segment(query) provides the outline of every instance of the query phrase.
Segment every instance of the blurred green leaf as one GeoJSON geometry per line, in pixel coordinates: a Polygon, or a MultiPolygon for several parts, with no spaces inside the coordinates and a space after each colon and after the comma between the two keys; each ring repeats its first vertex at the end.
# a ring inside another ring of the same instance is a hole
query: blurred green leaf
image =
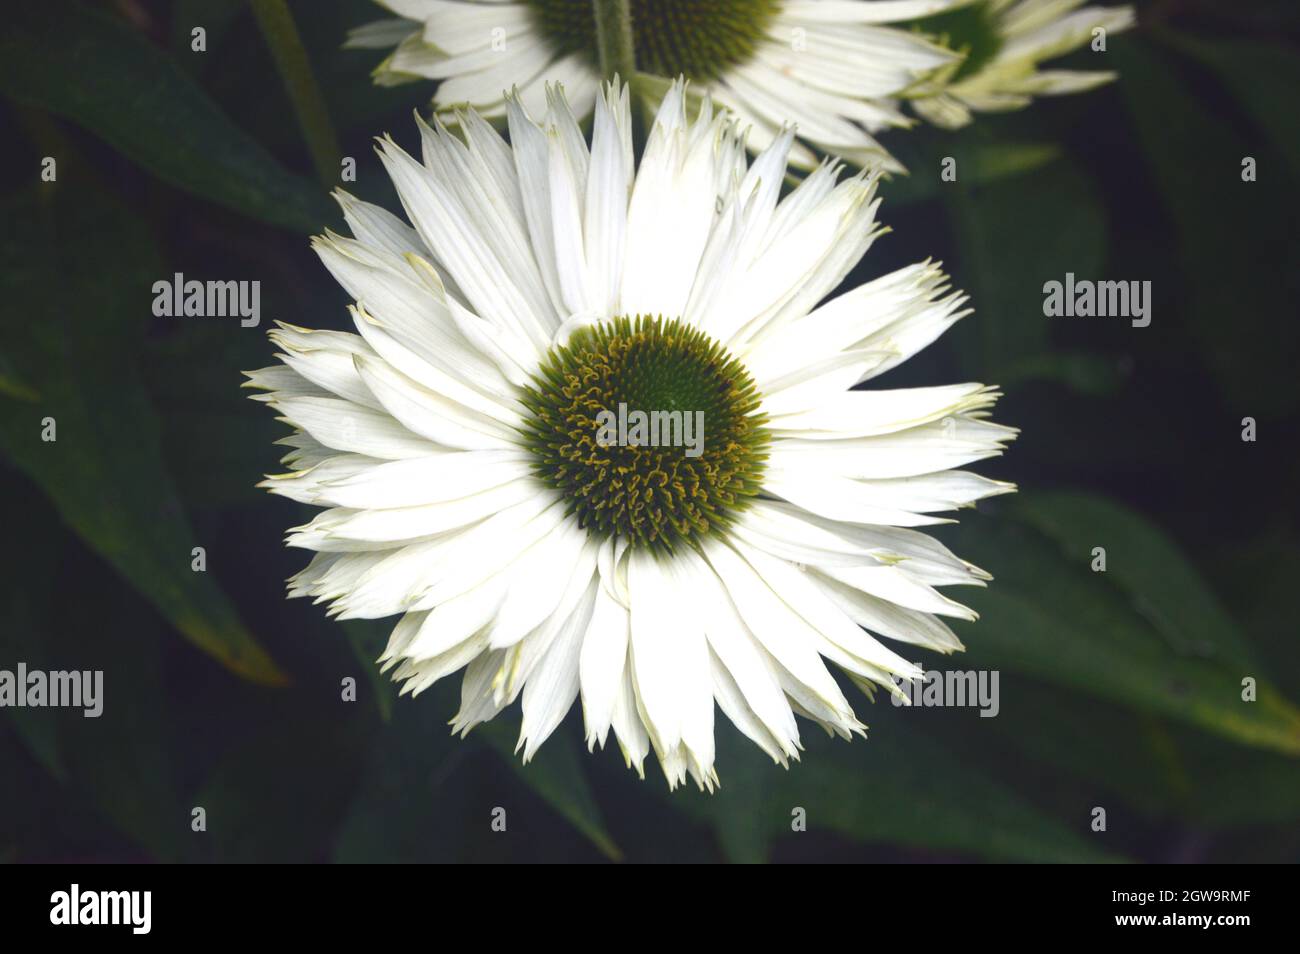
{"type": "Polygon", "coordinates": [[[1127,370],[1115,359],[1100,355],[1074,352],[1055,351],[1026,357],[1012,363],[998,373],[999,384],[1006,388],[1033,381],[1048,381],[1063,385],[1076,393],[1094,396],[1111,396],[1119,391],[1127,370]]]}
{"type": "Polygon", "coordinates": [[[81,709],[58,709],[59,743],[72,790],[156,860],[173,863],[185,856],[188,817],[178,791],[172,722],[167,715],[171,700],[162,662],[161,624],[151,617],[139,597],[102,570],[97,559],[79,549],[78,563],[65,568],[78,582],[78,599],[52,605],[45,636],[46,652],[59,669],[102,670],[102,713],[96,718],[85,718],[81,709]],[[104,620],[132,620],[105,639],[104,620]]]}
{"type": "Polygon", "coordinates": [[[207,49],[212,52],[219,47],[237,19],[248,7],[247,0],[172,0],[169,11],[171,28],[168,42],[177,65],[193,75],[200,75],[218,59],[192,51],[192,30],[201,26],[206,32],[207,49]]]}
{"type": "Polygon", "coordinates": [[[22,381],[9,365],[9,359],[0,353],[0,396],[31,402],[37,402],[40,396],[36,390],[22,381]]]}
{"type": "MultiPolygon", "coordinates": [[[[1187,814],[1193,782],[1186,763],[1173,746],[1165,719],[1018,673],[1000,673],[1000,706],[997,718],[984,720],[945,719],[938,731],[946,743],[965,751],[978,751],[983,758],[1015,776],[1021,787],[1070,806],[1069,811],[1083,811],[1108,797],[1119,796],[1128,807],[1162,823],[1187,814]]],[[[957,657],[948,665],[965,667],[981,665],[978,653],[971,657],[957,657]]],[[[1223,742],[1219,744],[1256,758],[1271,757],[1264,753],[1223,742]]],[[[1215,738],[1200,732],[1198,738],[1215,738]]]]}
{"type": "Polygon", "coordinates": [[[324,834],[334,831],[347,811],[359,783],[368,734],[368,720],[352,715],[350,704],[334,701],[332,711],[299,690],[281,694],[266,714],[255,734],[235,745],[217,765],[193,799],[194,806],[205,808],[207,831],[193,836],[204,840],[211,860],[226,863],[269,862],[278,863],[328,860],[329,845],[324,834]]]}
{"type": "MultiPolygon", "coordinates": [[[[10,539],[24,541],[24,553],[0,582],[0,668],[12,669],[17,662],[25,662],[30,669],[58,669],[47,642],[58,570],[58,558],[63,539],[47,529],[57,516],[45,502],[35,497],[35,489],[23,488],[8,492],[4,517],[5,527],[10,539]]],[[[66,777],[66,769],[55,723],[48,710],[6,706],[4,712],[13,723],[19,737],[39,762],[54,776],[61,779],[66,777]]]]}
{"type": "MultiPolygon", "coordinates": [[[[1148,859],[1167,862],[1207,860],[1212,846],[1207,830],[1241,829],[1292,823],[1300,818],[1300,759],[1241,745],[1234,740],[1090,694],[1004,670],[1001,681],[1001,708],[995,720],[949,718],[942,710],[928,710],[944,743],[955,750],[977,753],[986,770],[1014,777],[1020,791],[1031,791],[1051,806],[1055,815],[1086,812],[1090,805],[1108,804],[1112,833],[1129,845],[1139,832],[1158,825],[1177,835],[1148,859]]],[[[951,665],[976,668],[989,662],[977,645],[967,657],[957,657],[951,665]]]]}
{"type": "Polygon", "coordinates": [[[1300,695],[1300,640],[1295,639],[1295,587],[1300,575],[1300,551],[1291,532],[1279,523],[1247,544],[1216,550],[1213,576],[1255,646],[1292,695],[1300,695]]]}
{"type": "Polygon", "coordinates": [[[187,639],[243,677],[273,685],[284,678],[244,626],[209,575],[191,570],[192,548],[201,544],[190,527],[159,453],[157,418],[140,381],[134,350],[143,318],[148,315],[151,283],[163,272],[143,225],[96,192],[61,193],[49,206],[21,198],[5,207],[5,221],[24,222],[24,228],[0,235],[0,290],[9,306],[2,320],[6,338],[25,373],[38,384],[43,398],[38,405],[0,398],[0,445],[55,504],[63,520],[163,613],[187,639]],[[43,420],[54,418],[58,440],[42,441],[43,420]]]}
{"type": "Polygon", "coordinates": [[[36,4],[21,4],[6,13],[6,29],[0,39],[0,89],[20,102],[52,112],[83,126],[161,180],[256,219],[303,232],[314,232],[336,215],[320,187],[286,171],[256,142],[235,126],[173,61],[134,30],[105,11],[68,0],[47,0],[36,4]]]}
{"type": "Polygon", "coordinates": [[[500,781],[491,781],[500,761],[546,806],[546,815],[558,814],[607,858],[618,859],[622,854],[608,832],[587,778],[583,755],[562,725],[526,767],[511,750],[518,723],[505,714],[474,729],[466,741],[448,732],[447,717],[458,706],[460,691],[455,680],[443,680],[417,699],[403,698],[394,705],[391,719],[372,740],[361,787],[335,844],[334,859],[347,862],[384,861],[418,862],[519,857],[520,845],[510,848],[491,831],[485,806],[507,803],[489,800],[503,798],[500,781]]]}
{"type": "Polygon", "coordinates": [[[959,331],[967,335],[978,333],[981,362],[977,372],[986,380],[999,380],[1003,370],[1049,351],[1051,320],[1043,314],[1043,283],[1052,280],[1063,281],[1068,271],[1082,278],[1095,276],[1103,261],[1106,233],[1104,210],[1090,181],[1071,163],[1059,162],[1026,176],[980,186],[960,176],[949,198],[959,250],[959,263],[951,269],[956,284],[970,293],[976,316],[959,331]]]}
{"type": "Polygon", "coordinates": [[[475,730],[535,792],[571,823],[611,860],[621,860],[621,852],[606,829],[585,774],[582,751],[572,733],[564,730],[572,725],[561,725],[526,766],[514,751],[518,725],[498,717],[475,730]]]}
{"type": "Polygon", "coordinates": [[[1236,827],[1282,824],[1293,827],[1300,819],[1300,761],[1268,753],[1244,750],[1216,739],[1189,739],[1184,732],[1176,735],[1190,778],[1188,816],[1193,822],[1215,826],[1236,827]]]}
{"type": "MultiPolygon", "coordinates": [[[[0,668],[11,669],[24,662],[28,671],[86,673],[93,682],[82,691],[97,691],[97,715],[87,718],[85,697],[81,707],[7,707],[3,711],[34,758],[69,795],[51,823],[61,837],[88,826],[92,842],[113,842],[112,830],[158,861],[177,861],[182,855],[183,816],[175,784],[171,722],[165,715],[169,702],[161,661],[160,623],[140,598],[111,575],[100,572],[97,558],[57,531],[57,514],[26,485],[9,491],[5,525],[25,542],[23,559],[6,572],[0,623],[0,668]],[[76,580],[76,599],[60,599],[66,580],[76,580]],[[130,625],[110,629],[119,620],[130,620],[130,625]]],[[[21,788],[36,789],[46,783],[29,776],[20,777],[21,788]]],[[[28,808],[21,821],[26,826],[47,810],[28,808]]],[[[60,845],[32,845],[29,850],[58,852],[60,845]]],[[[0,768],[0,775],[14,770],[12,764],[0,768]]]]}
{"type": "MultiPolygon", "coordinates": [[[[267,495],[255,485],[263,473],[276,469],[274,441],[284,436],[285,427],[261,406],[250,400],[239,371],[272,363],[265,337],[253,330],[232,334],[228,328],[213,324],[193,323],[177,334],[146,342],[140,363],[153,406],[167,410],[159,419],[161,450],[182,498],[192,506],[225,506],[263,500],[267,495]]],[[[268,295],[263,295],[263,309],[269,312],[268,295]]]]}
{"type": "MultiPolygon", "coordinates": [[[[1105,579],[1110,573],[1091,572],[1091,545],[1066,559],[1056,542],[1032,528],[1007,521],[968,521],[954,531],[953,549],[995,575],[990,587],[961,594],[982,617],[963,634],[972,658],[982,666],[1026,673],[1146,711],[1185,721],[1237,741],[1290,754],[1300,754],[1300,711],[1267,681],[1258,680],[1258,702],[1242,701],[1242,677],[1259,675],[1231,662],[1178,654],[1134,608],[1130,595],[1105,579]]],[[[1099,536],[1093,545],[1106,544],[1099,536]]]]}
{"type": "Polygon", "coordinates": [[[332,858],[340,863],[441,863],[463,859],[461,849],[471,834],[467,820],[476,811],[482,820],[482,803],[463,761],[473,748],[450,735],[441,703],[453,704],[454,696],[439,685],[415,702],[408,698],[394,708],[392,720],[369,740],[356,794],[337,833],[332,858]]]}
{"type": "Polygon", "coordinates": [[[1162,635],[1172,649],[1179,654],[1204,656],[1249,669],[1258,663],[1247,640],[1207,582],[1161,529],[1142,515],[1110,499],[1086,492],[1036,492],[1019,494],[1006,503],[1011,515],[1032,525],[1056,541],[1067,558],[1087,562],[1094,546],[1105,546],[1107,557],[1105,580],[1123,590],[1138,613],[1162,635]]]}
{"type": "Polygon", "coordinates": [[[66,781],[48,774],[39,761],[33,760],[30,748],[19,738],[10,719],[0,718],[0,848],[1,864],[28,862],[43,863],[62,860],[83,860],[94,855],[96,847],[109,845],[121,852],[122,842],[113,826],[105,824],[103,818],[78,798],[66,781]]]}
{"type": "MultiPolygon", "coordinates": [[[[1188,80],[1184,64],[1139,38],[1115,46],[1111,53],[1125,81],[1118,84],[1134,117],[1133,125],[1154,172],[1153,177],[1177,231],[1177,244],[1186,263],[1185,289],[1152,289],[1156,305],[1186,295],[1186,313],[1155,314],[1153,321],[1185,322],[1198,340],[1203,356],[1233,402],[1254,414],[1295,409],[1300,393],[1294,385],[1294,370],[1300,362],[1300,331],[1294,321],[1277,321],[1277,316],[1292,313],[1300,292],[1300,272],[1293,266],[1300,256],[1300,226],[1294,213],[1294,188],[1285,154],[1264,138],[1245,139],[1188,80]],[[1242,162],[1248,156],[1259,162],[1258,181],[1242,181],[1242,162]]],[[[1286,93],[1282,113],[1294,110],[1286,93]]],[[[1295,119],[1279,118],[1284,127],[1295,119]]]]}
{"type": "Polygon", "coordinates": [[[953,136],[937,140],[932,132],[924,149],[906,149],[906,143],[887,143],[892,148],[897,147],[909,168],[908,175],[894,176],[880,187],[888,208],[939,197],[958,189],[991,184],[1003,180],[1020,177],[1053,163],[1063,155],[1061,145],[1053,143],[1000,141],[990,142],[970,142],[953,136]],[[955,159],[956,182],[943,180],[944,159],[955,159]]]}
{"type": "Polygon", "coordinates": [[[380,631],[373,621],[356,619],[344,621],[340,624],[346,633],[348,643],[369,687],[369,692],[373,696],[377,713],[384,723],[392,722],[394,702],[397,693],[395,684],[380,671],[380,666],[376,661],[382,653],[387,640],[387,634],[380,631]]]}
{"type": "Polygon", "coordinates": [[[828,739],[814,726],[803,722],[805,750],[802,760],[784,771],[728,724],[718,726],[720,788],[711,796],[692,790],[671,794],[689,814],[712,822],[732,860],[764,861],[774,840],[791,835],[795,809],[804,809],[808,832],[832,832],[863,842],[967,854],[988,859],[1042,862],[1090,862],[1119,860],[1101,843],[1089,844],[1086,816],[1074,830],[1047,816],[974,761],[935,742],[907,721],[911,713],[892,706],[882,694],[875,705],[862,704],[860,717],[870,725],[867,741],[828,739]]]}
{"type": "Polygon", "coordinates": [[[1001,713],[986,726],[996,738],[977,739],[969,732],[959,742],[971,748],[978,746],[985,758],[998,758],[997,747],[1011,747],[1004,763],[1014,766],[1022,785],[1041,790],[1044,772],[1066,772],[1058,781],[1064,790],[1095,800],[1102,791],[1116,795],[1151,820],[1166,824],[1177,821],[1227,828],[1292,822],[1300,818],[1300,760],[1236,744],[1228,739],[1055,686],[1019,679],[1013,685],[1003,684],[1001,713]]]}
{"type": "Polygon", "coordinates": [[[1169,32],[1158,32],[1156,38],[1213,70],[1236,96],[1245,112],[1252,117],[1261,132],[1275,141],[1283,157],[1290,165],[1292,174],[1300,182],[1300,115],[1294,107],[1295,90],[1300,89],[1300,58],[1295,49],[1272,43],[1217,37],[1211,42],[1195,37],[1169,32]]]}
{"type": "Polygon", "coordinates": [[[324,186],[329,189],[339,176],[340,149],[337,136],[292,14],[285,0],[251,0],[252,9],[264,39],[271,51],[287,93],[292,103],[318,175],[324,186]]]}
{"type": "MultiPolygon", "coordinates": [[[[348,184],[349,191],[366,190],[369,178],[387,179],[371,148],[372,137],[388,129],[398,134],[411,128],[411,111],[429,109],[433,83],[412,83],[389,86],[375,85],[371,72],[386,55],[385,50],[341,48],[350,29],[384,16],[373,0],[342,0],[312,3],[309,8],[293,3],[299,32],[336,129],[344,136],[343,151],[358,161],[358,182],[348,184]]],[[[224,61],[237,56],[241,69],[205,69],[203,76],[205,90],[232,115],[238,115],[242,128],[273,151],[296,149],[298,128],[284,120],[293,106],[277,75],[273,59],[259,37],[247,0],[196,0],[197,11],[173,13],[174,30],[179,34],[183,24],[215,23],[221,16],[226,2],[245,15],[237,18],[231,28],[214,41],[214,29],[209,25],[209,48],[216,56],[188,54],[189,26],[184,26],[183,44],[177,47],[179,63],[224,61]]],[[[396,206],[395,192],[388,197],[396,206]]]]}

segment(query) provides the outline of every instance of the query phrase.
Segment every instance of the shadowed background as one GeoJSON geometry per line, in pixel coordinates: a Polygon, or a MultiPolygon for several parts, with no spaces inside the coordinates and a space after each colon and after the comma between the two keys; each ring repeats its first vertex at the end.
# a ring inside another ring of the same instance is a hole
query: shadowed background
{"type": "MultiPolygon", "coordinates": [[[[890,387],[982,380],[1004,388],[996,419],[1023,429],[1006,456],[975,469],[1020,484],[1021,494],[988,500],[937,535],[996,579],[988,589],[956,591],[983,619],[956,627],[969,652],[949,658],[912,650],[925,669],[999,670],[1000,715],[981,720],[976,709],[903,709],[850,692],[870,739],[831,743],[804,722],[805,759],[786,773],[719,718],[719,794],[669,793],[652,759],[641,783],[612,749],[586,755],[577,709],[527,768],[512,757],[517,706],[460,742],[446,728],[460,697],[456,678],[402,700],[373,664],[393,621],[329,622],[322,607],[284,599],[284,582],[308,557],[280,545],[284,528],[307,521],[311,510],[254,488],[277,464],[286,427],[246,397],[239,371],[271,364],[270,321],[344,330],[347,298],[308,249],[307,236],[342,222],[326,193],[339,174],[328,153],[356,158],[354,194],[399,209],[370,141],[386,130],[409,147],[432,86],[373,87],[376,51],[339,49],[347,29],[376,18],[366,0],[289,3],[330,123],[302,128],[285,75],[300,76],[275,6],[221,1],[51,3],[12,10],[0,46],[0,158],[4,187],[0,264],[0,479],[7,558],[0,582],[0,668],[104,669],[104,716],[85,720],[79,710],[0,709],[0,861],[816,860],[1293,861],[1300,857],[1300,650],[1291,602],[1300,568],[1297,544],[1300,146],[1298,13],[1290,1],[1138,3],[1139,29],[1111,40],[1104,61],[1120,82],[944,132],[922,127],[883,139],[912,173],[882,185],[881,219],[890,226],[847,282],[851,285],[928,256],[942,260],[977,312],[880,384],[890,387]],[[241,329],[238,318],[154,318],[152,284],[177,272],[189,279],[261,281],[262,327],[241,329]],[[1078,278],[1152,282],[1152,320],[1043,317],[1043,283],[1078,278]],[[940,181],[942,158],[957,159],[958,181],[940,181]],[[807,832],[791,833],[793,808],[807,810],[807,832]],[[194,546],[206,549],[207,573],[190,570],[194,546]],[[1258,680],[1258,701],[1242,702],[1244,677],[1258,680]],[[57,181],[40,181],[45,156],[57,159],[57,181]],[[206,809],[207,832],[191,831],[193,807],[206,809]],[[43,418],[56,418],[57,442],[41,441],[43,418]],[[1257,182],[1242,181],[1242,158],[1257,160],[1257,182]],[[507,809],[507,832],[490,830],[496,806],[507,809]],[[194,26],[206,29],[206,52],[190,49],[194,26]],[[1106,573],[1090,570],[1097,546],[1107,550],[1106,573]],[[1093,808],[1106,808],[1106,832],[1092,831],[1093,808]],[[1242,441],[1244,417],[1256,420],[1258,440],[1242,441]],[[341,699],[344,678],[357,680],[357,701],[341,699]]],[[[1059,65],[1098,68],[1087,51],[1059,65]]]]}

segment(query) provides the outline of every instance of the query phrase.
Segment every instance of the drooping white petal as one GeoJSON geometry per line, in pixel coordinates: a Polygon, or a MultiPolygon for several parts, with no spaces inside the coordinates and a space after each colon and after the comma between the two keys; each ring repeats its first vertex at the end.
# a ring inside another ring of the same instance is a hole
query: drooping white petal
{"type": "Polygon", "coordinates": [[[560,630],[587,594],[589,585],[596,576],[592,569],[593,563],[589,549],[596,549],[589,543],[561,590],[561,598],[549,617],[523,639],[508,649],[505,663],[493,685],[494,696],[504,703],[513,701],[522,690],[533,672],[544,657],[560,630]]]}
{"type": "Polygon", "coordinates": [[[760,500],[753,503],[736,521],[734,532],[756,547],[794,563],[815,566],[896,565],[906,573],[930,585],[980,584],[990,578],[987,573],[958,558],[931,536],[911,530],[889,527],[860,525],[829,520],[779,501],[760,500]]]}
{"type": "Polygon", "coordinates": [[[748,563],[726,544],[710,541],[702,547],[704,554],[731,596],[732,602],[747,626],[764,648],[791,678],[782,681],[784,690],[795,701],[842,732],[852,732],[859,726],[848,703],[820,659],[816,647],[820,638],[813,629],[773,592],[748,563]]]}
{"type": "Polygon", "coordinates": [[[948,626],[935,615],[903,607],[865,592],[820,573],[810,574],[827,597],[859,625],[881,636],[945,653],[962,650],[964,646],[948,626]]]}
{"type": "Polygon", "coordinates": [[[728,592],[710,566],[692,553],[688,560],[688,570],[697,601],[695,605],[704,617],[706,634],[711,651],[727,676],[722,687],[725,691],[733,687],[743,696],[745,707],[763,727],[766,734],[785,757],[796,758],[799,745],[799,732],[770,656],[755,640],[737,611],[728,592]]]}
{"type": "Polygon", "coordinates": [[[780,594],[783,601],[823,638],[841,652],[831,656],[842,667],[881,682],[888,682],[892,674],[899,674],[911,678],[919,673],[911,664],[886,647],[875,641],[839,609],[804,573],[787,562],[770,556],[754,548],[738,544],[737,548],[745,560],[772,590],[780,594]],[[856,663],[864,663],[869,671],[858,670],[856,663]],[[846,660],[845,653],[853,658],[846,660]]]}
{"type": "Polygon", "coordinates": [[[592,616],[582,644],[579,667],[582,704],[588,748],[593,748],[597,742],[603,747],[614,715],[615,705],[622,690],[624,673],[628,651],[630,624],[627,608],[616,602],[603,585],[597,589],[592,616]]]}
{"type": "Polygon", "coordinates": [[[550,495],[534,489],[534,494],[512,508],[500,510],[481,523],[467,530],[457,542],[440,553],[440,560],[428,568],[429,583],[412,606],[418,609],[430,608],[492,578],[509,583],[514,575],[507,571],[530,546],[547,535],[555,532],[565,520],[561,504],[550,495]]]}
{"type": "Polygon", "coordinates": [[[665,574],[656,561],[655,555],[642,550],[634,550],[629,555],[628,582],[630,600],[630,651],[629,662],[639,710],[643,715],[647,731],[657,751],[661,753],[675,749],[682,738],[683,711],[677,694],[677,632],[674,627],[673,605],[675,596],[665,574]]]}
{"type": "Polygon", "coordinates": [[[636,703],[636,693],[630,664],[623,670],[622,689],[616,699],[611,724],[628,767],[633,768],[641,779],[645,779],[644,760],[650,751],[650,739],[636,703]]]}
{"type": "Polygon", "coordinates": [[[505,708],[505,702],[497,698],[491,690],[492,683],[499,675],[507,659],[507,649],[485,651],[468,664],[462,680],[461,706],[452,721],[452,731],[464,738],[475,726],[493,718],[505,708]]]}
{"type": "Polygon", "coordinates": [[[489,631],[489,644],[494,648],[507,647],[516,643],[543,622],[557,607],[562,597],[565,583],[576,572],[591,574],[595,569],[595,548],[587,544],[586,534],[572,522],[562,522],[554,532],[543,537],[526,550],[508,569],[511,585],[506,598],[489,631]]]}
{"type": "Polygon", "coordinates": [[[523,760],[525,764],[560,723],[579,693],[579,657],[583,638],[591,618],[597,584],[593,578],[577,606],[560,628],[550,646],[524,687],[522,707],[523,716],[518,747],[524,748],[523,760]]]}

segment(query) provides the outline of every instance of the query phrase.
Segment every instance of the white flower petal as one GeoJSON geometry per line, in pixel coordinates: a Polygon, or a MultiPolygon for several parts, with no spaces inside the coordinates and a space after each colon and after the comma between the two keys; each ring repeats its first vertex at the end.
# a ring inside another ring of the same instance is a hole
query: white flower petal
{"type": "Polygon", "coordinates": [[[638,549],[629,554],[628,583],[630,600],[630,649],[629,664],[639,710],[657,752],[662,753],[676,748],[681,741],[684,716],[677,692],[677,632],[675,628],[674,593],[654,554],[638,549]]]}
{"type": "Polygon", "coordinates": [[[448,502],[412,507],[357,511],[337,507],[319,515],[308,525],[290,534],[288,545],[316,549],[351,549],[399,543],[450,531],[507,512],[512,514],[541,505],[534,479],[525,478],[448,502]]]}
{"type": "Polygon", "coordinates": [[[438,108],[444,110],[462,106],[474,107],[488,117],[499,114],[510,90],[516,86],[522,86],[550,71],[555,61],[555,52],[545,43],[528,36],[506,55],[499,52],[488,58],[488,65],[481,69],[456,75],[444,80],[439,86],[435,101],[438,108]]]}
{"type": "Polygon", "coordinates": [[[495,649],[513,645],[538,626],[556,609],[563,595],[564,585],[575,572],[595,574],[595,548],[587,546],[586,534],[570,520],[559,524],[555,531],[543,537],[522,554],[509,568],[511,584],[508,594],[489,631],[489,644],[495,649]]]}
{"type": "Polygon", "coordinates": [[[393,460],[422,456],[439,451],[438,447],[423,437],[408,430],[388,414],[334,397],[284,396],[276,399],[272,405],[291,423],[301,428],[322,444],[333,449],[393,460]]]}
{"type": "Polygon", "coordinates": [[[778,471],[770,465],[764,480],[764,490],[812,513],[837,521],[864,523],[894,527],[910,527],[940,524],[950,521],[878,503],[867,484],[833,474],[827,476],[813,468],[798,468],[787,471],[778,471]]]}
{"type": "Polygon", "coordinates": [[[831,655],[822,646],[821,651],[846,669],[887,684],[894,673],[910,678],[920,674],[916,667],[873,639],[828,599],[817,585],[806,577],[804,573],[787,562],[738,543],[737,549],[744,559],[774,592],[780,593],[781,599],[826,641],[842,652],[831,655]],[[865,664],[865,668],[859,669],[858,663],[865,664]]]}
{"type": "Polygon", "coordinates": [[[321,478],[317,485],[317,500],[332,506],[377,510],[417,506],[459,499],[525,477],[530,471],[530,458],[521,449],[508,448],[499,450],[451,452],[426,457],[381,463],[362,469],[352,464],[345,473],[321,478]]]}
{"type": "MultiPolygon", "coordinates": [[[[548,303],[536,299],[527,285],[517,286],[508,263],[499,256],[506,238],[495,237],[465,207],[461,200],[442,182],[390,140],[381,142],[380,157],[394,183],[409,217],[425,242],[445,265],[466,296],[467,302],[479,315],[545,347],[556,319],[548,303]]],[[[524,278],[534,266],[530,263],[525,267],[524,278]]]]}
{"type": "Polygon", "coordinates": [[[512,446],[512,432],[498,421],[421,386],[396,370],[386,362],[355,356],[354,361],[361,378],[389,414],[409,430],[443,446],[470,450],[479,449],[506,448],[512,446]]]}
{"type": "Polygon", "coordinates": [[[701,549],[727,590],[737,611],[755,637],[789,675],[792,681],[783,681],[783,688],[795,701],[846,731],[852,731],[858,724],[849,705],[818,655],[819,635],[775,593],[767,585],[748,563],[726,544],[707,540],[701,549]]]}
{"type": "Polygon", "coordinates": [[[621,314],[619,292],[624,260],[628,205],[634,173],[629,92],[625,86],[619,95],[611,88],[596,98],[592,146],[583,207],[584,265],[588,285],[585,306],[605,316],[621,314]]]}
{"type": "MultiPolygon", "coordinates": [[[[562,626],[569,620],[575,609],[587,594],[589,585],[595,576],[588,551],[585,547],[582,556],[575,564],[562,591],[558,605],[548,618],[521,641],[507,650],[507,661],[493,687],[496,697],[505,702],[513,701],[522,690],[532,673],[543,658],[562,626]]],[[[595,549],[589,542],[588,548],[595,549]]]]}
{"type": "Polygon", "coordinates": [[[523,761],[528,762],[563,719],[579,692],[579,657],[583,637],[591,618],[597,584],[593,578],[577,606],[560,628],[552,643],[524,687],[522,706],[523,717],[518,747],[524,747],[523,761]]]}
{"type": "Polygon", "coordinates": [[[906,608],[871,595],[861,590],[819,573],[812,573],[811,577],[831,600],[856,623],[881,636],[945,653],[963,650],[963,646],[951,629],[933,614],[906,608]]]}
{"type": "Polygon", "coordinates": [[[867,479],[882,479],[922,475],[1000,455],[1004,444],[1016,437],[1017,431],[964,414],[957,414],[926,424],[895,432],[865,437],[838,438],[833,432],[807,431],[797,438],[783,436],[774,442],[769,459],[775,467],[801,475],[823,473],[867,479]]]}
{"type": "Polygon", "coordinates": [[[776,666],[772,664],[770,655],[757,643],[737,611],[728,592],[710,566],[693,553],[689,559],[692,584],[698,597],[697,608],[704,615],[706,636],[711,650],[726,672],[731,683],[743,696],[746,706],[785,756],[797,759],[799,732],[789,704],[781,688],[776,666]]]}
{"type": "Polygon", "coordinates": [[[628,767],[634,768],[640,778],[645,779],[643,762],[650,750],[649,735],[639,713],[631,666],[627,665],[624,670],[622,689],[616,700],[611,724],[628,767]]]}
{"type": "Polygon", "coordinates": [[[742,162],[742,149],[721,115],[706,122],[710,107],[705,103],[701,119],[692,124],[687,120],[683,84],[676,82],[658,110],[634,183],[628,211],[627,240],[620,300],[627,314],[681,316],[684,312],[710,232],[718,212],[715,204],[722,185],[742,162]]]}
{"type": "Polygon", "coordinates": [[[582,644],[579,667],[582,703],[588,748],[592,749],[597,742],[603,747],[614,715],[615,704],[622,690],[630,633],[628,609],[616,602],[603,585],[597,589],[592,617],[582,644]]]}

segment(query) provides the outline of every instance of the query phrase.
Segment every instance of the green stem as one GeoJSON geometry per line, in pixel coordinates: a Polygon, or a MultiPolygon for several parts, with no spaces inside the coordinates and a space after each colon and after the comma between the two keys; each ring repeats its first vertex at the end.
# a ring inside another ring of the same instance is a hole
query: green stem
{"type": "Polygon", "coordinates": [[[635,57],[629,0],[592,0],[596,27],[599,62],[603,76],[610,81],[616,74],[626,83],[635,75],[635,57]]]}
{"type": "Polygon", "coordinates": [[[330,186],[338,181],[340,170],[340,150],[336,134],[295,24],[285,0],[251,0],[251,5],[260,30],[271,52],[277,68],[285,85],[312,158],[318,176],[324,185],[330,186]]]}

